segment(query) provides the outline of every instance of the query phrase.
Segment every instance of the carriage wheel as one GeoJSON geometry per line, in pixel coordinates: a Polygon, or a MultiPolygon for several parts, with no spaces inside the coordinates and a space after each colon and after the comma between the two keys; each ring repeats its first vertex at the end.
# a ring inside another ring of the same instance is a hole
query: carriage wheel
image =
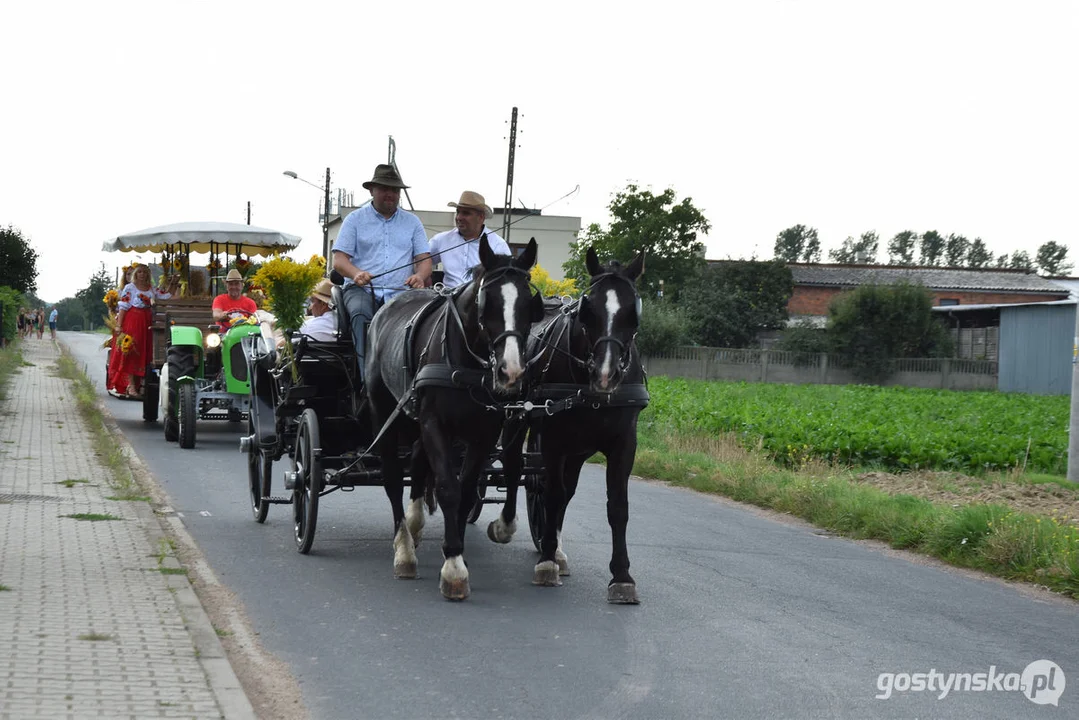
{"type": "MultiPolygon", "coordinates": [[[[249,490],[254,518],[257,523],[263,523],[266,519],[270,503],[266,500],[270,494],[272,460],[261,452],[257,446],[257,443],[252,440],[248,446],[248,458],[249,490]]],[[[255,431],[253,420],[249,418],[248,423],[248,436],[253,438],[255,431]]]]}
{"type": "Polygon", "coordinates": [[[322,488],[321,464],[316,455],[319,448],[319,429],[317,415],[313,409],[309,408],[304,410],[300,418],[293,456],[293,470],[296,474],[295,487],[293,491],[294,535],[298,551],[303,554],[309,553],[316,528],[319,496],[322,488]]]}
{"type": "Polygon", "coordinates": [[[475,501],[468,515],[467,522],[473,524],[477,521],[481,514],[485,504],[484,500],[487,488],[486,484],[477,484],[475,501]]]}
{"type": "MultiPolygon", "coordinates": [[[[542,537],[546,519],[543,491],[543,474],[531,475],[525,483],[526,505],[527,517],[531,536],[536,550],[540,551],[542,537]]],[[[530,433],[527,443],[527,450],[531,453],[540,453],[540,436],[530,433]]]]}
{"type": "Polygon", "coordinates": [[[196,388],[192,382],[185,382],[179,389],[178,426],[178,438],[180,447],[187,449],[193,448],[195,444],[197,415],[196,388]]]}

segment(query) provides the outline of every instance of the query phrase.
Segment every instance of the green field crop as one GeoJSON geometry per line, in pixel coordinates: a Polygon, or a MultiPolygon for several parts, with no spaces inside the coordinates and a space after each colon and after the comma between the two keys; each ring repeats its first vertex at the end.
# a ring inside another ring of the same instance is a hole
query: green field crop
{"type": "Polygon", "coordinates": [[[1069,397],[999,393],[942,391],[900,387],[762,384],[714,382],[656,377],[650,379],[651,404],[641,416],[641,422],[682,432],[704,434],[736,432],[747,446],[761,445],[775,460],[795,465],[809,458],[898,470],[929,469],[981,472],[1024,466],[1027,470],[1064,475],[1067,464],[1069,397]]]}

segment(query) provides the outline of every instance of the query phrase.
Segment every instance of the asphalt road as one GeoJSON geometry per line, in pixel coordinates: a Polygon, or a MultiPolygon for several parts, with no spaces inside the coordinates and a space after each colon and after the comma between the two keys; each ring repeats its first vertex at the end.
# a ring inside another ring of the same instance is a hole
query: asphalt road
{"type": "MultiPolygon", "coordinates": [[[[264,645],[286,663],[300,682],[312,718],[467,717],[569,718],[864,717],[1079,718],[1079,604],[919,562],[909,556],[828,536],[800,525],[780,522],[711,497],[635,480],[630,493],[629,551],[642,605],[614,606],[605,603],[610,545],[601,468],[587,466],[565,524],[564,541],[573,573],[559,589],[530,585],[535,555],[522,513],[517,537],[506,547],[490,543],[483,531],[497,511],[489,506],[465,540],[473,593],[466,603],[446,603],[439,594],[441,517],[430,518],[419,553],[420,578],[411,582],[392,578],[391,515],[383,490],[374,487],[324,497],[312,554],[303,557],[293,549],[290,506],[273,506],[265,526],[252,521],[247,498],[245,457],[238,452],[238,427],[200,422],[195,450],[164,442],[160,425],[141,422],[141,404],[108,398],[105,404],[170,497],[218,578],[239,596],[264,645]],[[1053,687],[1068,682],[1057,705],[1036,703],[1009,687],[1031,662],[1054,661],[1053,687]],[[985,690],[917,691],[919,681],[942,682],[911,674],[990,673],[985,690]]],[[[104,361],[100,335],[61,333],[60,338],[82,362],[103,393],[104,361]]],[[[281,491],[281,462],[275,464],[275,495],[281,491]]]]}

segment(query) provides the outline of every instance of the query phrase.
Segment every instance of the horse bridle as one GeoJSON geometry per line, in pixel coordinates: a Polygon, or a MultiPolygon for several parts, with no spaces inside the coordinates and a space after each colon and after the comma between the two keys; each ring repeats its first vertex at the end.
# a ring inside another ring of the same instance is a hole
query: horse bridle
{"type": "MultiPolygon", "coordinates": [[[[449,305],[453,308],[452,313],[461,332],[465,347],[469,354],[480,364],[483,369],[489,369],[496,364],[495,349],[498,343],[513,336],[518,339],[522,353],[526,345],[526,332],[519,330],[506,330],[502,332],[489,342],[489,352],[487,361],[482,358],[473,351],[467,340],[463,324],[455,304],[451,301],[449,305]]],[[[518,273],[530,278],[530,273],[513,265],[509,265],[484,274],[479,283],[476,296],[477,310],[477,323],[481,332],[487,332],[483,317],[486,300],[486,288],[489,282],[496,280],[509,273],[518,273]]]]}
{"type": "MultiPolygon", "coordinates": [[[[619,372],[623,374],[628,370],[631,359],[631,353],[637,333],[635,331],[629,342],[625,343],[612,335],[604,335],[594,341],[588,358],[583,364],[590,373],[594,371],[596,364],[596,354],[601,344],[615,344],[619,350],[619,361],[618,366],[619,372]]],[[[589,292],[603,279],[610,277],[623,281],[629,285],[635,297],[635,305],[634,309],[639,326],[642,307],[642,302],[634,281],[619,273],[607,272],[593,277],[589,288],[589,292]]],[[[588,338],[588,329],[584,326],[584,333],[588,338]]]]}

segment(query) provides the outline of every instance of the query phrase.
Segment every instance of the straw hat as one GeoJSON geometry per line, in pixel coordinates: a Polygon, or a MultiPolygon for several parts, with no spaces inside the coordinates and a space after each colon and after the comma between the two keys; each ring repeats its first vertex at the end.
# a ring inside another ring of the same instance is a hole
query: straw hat
{"type": "Polygon", "coordinates": [[[237,281],[243,281],[243,278],[239,271],[235,269],[231,269],[228,273],[226,277],[226,282],[237,281]]]}
{"type": "Polygon", "coordinates": [[[482,195],[473,191],[464,191],[461,195],[460,199],[457,203],[452,202],[448,203],[448,207],[473,209],[484,211],[485,217],[490,217],[494,214],[492,208],[486,204],[485,199],[482,195]]]}
{"type": "Polygon", "coordinates": [[[316,286],[310,295],[311,298],[316,298],[322,301],[328,305],[332,305],[332,284],[330,280],[324,277],[316,286]]]}

